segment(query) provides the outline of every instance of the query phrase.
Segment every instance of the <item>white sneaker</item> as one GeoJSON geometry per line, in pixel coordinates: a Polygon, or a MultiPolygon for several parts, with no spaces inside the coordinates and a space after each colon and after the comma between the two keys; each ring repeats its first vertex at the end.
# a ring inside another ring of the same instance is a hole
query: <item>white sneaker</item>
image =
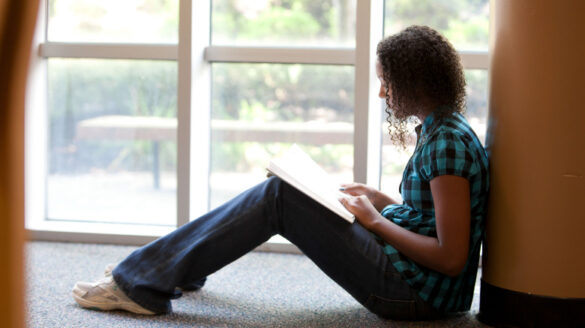
{"type": "Polygon", "coordinates": [[[82,282],[77,282],[72,291],[73,297],[78,304],[82,307],[97,310],[102,310],[106,311],[111,310],[123,310],[139,314],[154,315],[155,313],[144,308],[127,297],[119,288],[116,283],[110,275],[94,283],[82,282]]]}
{"type": "Polygon", "coordinates": [[[111,264],[107,264],[104,270],[104,275],[107,277],[112,276],[112,273],[114,269],[117,265],[116,263],[109,263],[111,264]]]}

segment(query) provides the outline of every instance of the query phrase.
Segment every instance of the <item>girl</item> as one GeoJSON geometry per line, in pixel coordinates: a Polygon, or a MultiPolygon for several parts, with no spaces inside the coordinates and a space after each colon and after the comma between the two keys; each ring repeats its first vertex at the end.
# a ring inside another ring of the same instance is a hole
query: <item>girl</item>
{"type": "Polygon", "coordinates": [[[95,283],[78,282],[73,289],[73,297],[83,307],[104,310],[120,309],[140,314],[160,314],[171,312],[171,299],[179,297],[182,290],[192,290],[202,286],[207,276],[252,250],[275,234],[280,234],[297,246],[329,276],[369,310],[386,318],[415,320],[436,318],[448,313],[468,310],[472,300],[484,223],[489,182],[488,162],[485,150],[463,116],[465,92],[465,82],[459,58],[451,44],[433,29],[422,26],[413,26],[380,42],[377,49],[376,72],[380,82],[379,96],[385,100],[391,138],[405,147],[407,140],[406,122],[412,118],[418,119],[416,148],[405,169],[400,189],[404,202],[399,203],[383,193],[363,184],[355,183],[340,186],[347,196],[339,201],[356,216],[356,222],[350,224],[278,178],[272,177],[203,216],[135,251],[114,268],[107,269],[105,278],[95,283]]]}

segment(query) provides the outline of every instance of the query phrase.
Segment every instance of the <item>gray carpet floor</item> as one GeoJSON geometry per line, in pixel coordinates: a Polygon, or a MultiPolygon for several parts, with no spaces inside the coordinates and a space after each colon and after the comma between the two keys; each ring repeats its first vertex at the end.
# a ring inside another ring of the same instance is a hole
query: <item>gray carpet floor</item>
{"type": "Polygon", "coordinates": [[[181,298],[173,301],[174,313],[160,316],[141,316],[120,311],[104,312],[81,309],[71,297],[71,288],[77,280],[93,281],[103,276],[103,269],[106,264],[120,261],[137,247],[123,246],[42,242],[29,242],[26,247],[28,327],[340,327],[489,327],[477,321],[478,299],[477,289],[471,312],[441,320],[424,322],[407,322],[384,320],[369,312],[317,268],[309,259],[301,255],[252,252],[210,276],[205,287],[199,291],[187,293],[181,298]]]}

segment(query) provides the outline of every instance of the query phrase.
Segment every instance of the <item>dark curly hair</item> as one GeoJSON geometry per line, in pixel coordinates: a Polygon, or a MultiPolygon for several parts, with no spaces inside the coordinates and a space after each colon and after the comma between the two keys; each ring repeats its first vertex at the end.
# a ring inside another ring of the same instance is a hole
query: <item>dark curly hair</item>
{"type": "Polygon", "coordinates": [[[391,89],[392,99],[391,103],[388,91],[386,95],[386,112],[388,116],[387,120],[390,125],[388,129],[392,140],[405,148],[407,135],[406,124],[411,116],[419,114],[423,110],[429,110],[425,106],[433,106],[436,119],[455,112],[464,113],[465,103],[465,80],[460,59],[456,51],[449,41],[432,28],[425,26],[410,26],[399,33],[388,37],[380,42],[377,47],[377,58],[382,67],[384,83],[391,89]]]}

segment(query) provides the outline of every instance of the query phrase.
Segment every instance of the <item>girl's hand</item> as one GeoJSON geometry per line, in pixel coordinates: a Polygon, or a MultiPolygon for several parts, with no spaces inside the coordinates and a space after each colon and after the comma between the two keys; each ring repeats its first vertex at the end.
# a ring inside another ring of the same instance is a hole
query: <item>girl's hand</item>
{"type": "Polygon", "coordinates": [[[375,196],[378,191],[371,187],[361,183],[352,183],[348,184],[342,184],[340,190],[340,191],[349,195],[355,196],[359,196],[363,195],[366,196],[369,201],[373,204],[375,203],[375,196]]]}
{"type": "Polygon", "coordinates": [[[352,183],[348,184],[342,184],[340,190],[342,192],[349,195],[354,196],[365,196],[378,212],[382,211],[383,208],[387,205],[397,203],[393,199],[372,187],[366,185],[361,183],[352,183]]]}
{"type": "Polygon", "coordinates": [[[360,195],[358,196],[348,196],[340,198],[339,200],[356,218],[366,229],[370,229],[371,227],[379,217],[379,213],[374,206],[370,200],[364,195],[360,195]]]}

